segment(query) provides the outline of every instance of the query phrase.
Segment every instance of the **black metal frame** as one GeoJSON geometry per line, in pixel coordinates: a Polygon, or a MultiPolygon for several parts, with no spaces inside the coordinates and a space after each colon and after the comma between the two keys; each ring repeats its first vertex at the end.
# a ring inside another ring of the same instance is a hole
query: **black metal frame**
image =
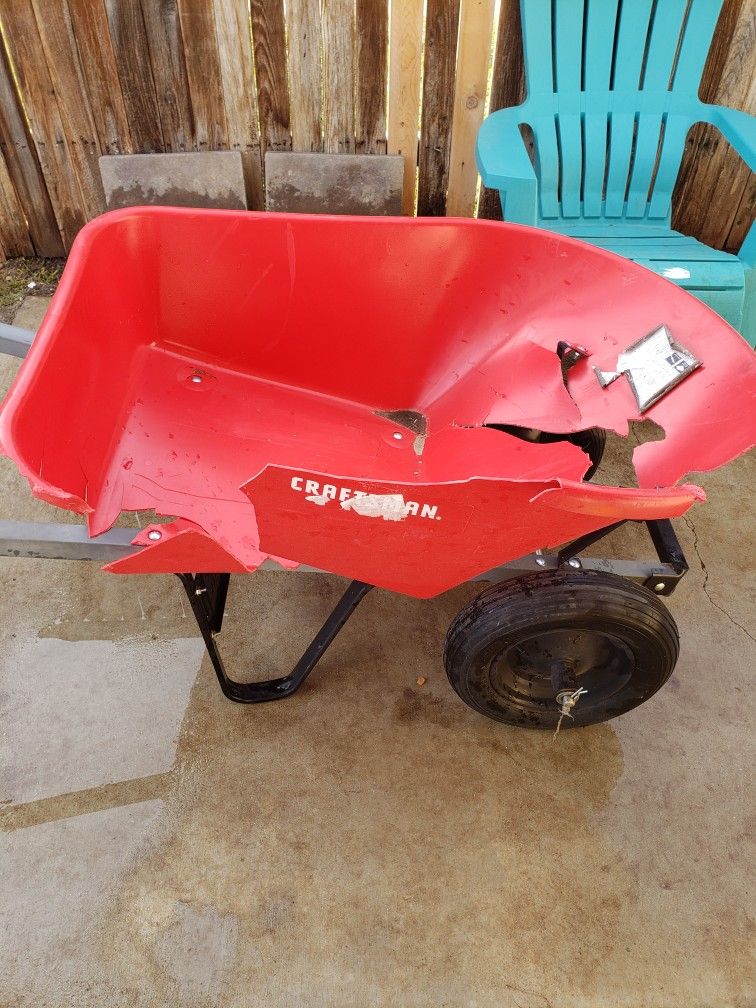
{"type": "MultiPolygon", "coordinates": [[[[645,587],[651,588],[656,594],[667,596],[671,595],[679,582],[689,568],[684,554],[671,522],[668,518],[631,523],[645,525],[649,534],[660,563],[658,568],[649,568],[648,574],[642,581],[645,587]]],[[[615,523],[581,537],[560,549],[557,554],[557,565],[561,566],[574,560],[578,554],[632,520],[627,519],[615,523]]],[[[575,566],[583,566],[579,561],[575,566]]]]}
{"type": "MultiPolygon", "coordinates": [[[[228,677],[215,637],[221,632],[230,579],[229,573],[201,574],[186,573],[177,575],[183,585],[222,691],[229,700],[245,704],[267,702],[291,696],[303,683],[365,596],[375,586],[358,581],[352,582],[297,663],[288,675],[259,682],[243,683],[228,677]]],[[[657,594],[670,595],[688,568],[683,552],[670,521],[665,519],[645,522],[660,562],[659,568],[647,567],[645,573],[652,572],[642,582],[657,594]]],[[[568,564],[580,568],[597,569],[577,559],[577,554],[627,522],[621,521],[579,538],[561,549],[554,557],[538,556],[544,566],[554,570],[568,564]]]]}
{"type": "Polygon", "coordinates": [[[315,636],[289,675],[258,682],[245,683],[229,678],[214,638],[221,630],[231,574],[220,574],[178,574],[179,578],[186,592],[223,694],[230,700],[245,704],[272,701],[290,696],[300,687],[364,597],[374,586],[358,581],[352,581],[344,594],[315,636]]]}

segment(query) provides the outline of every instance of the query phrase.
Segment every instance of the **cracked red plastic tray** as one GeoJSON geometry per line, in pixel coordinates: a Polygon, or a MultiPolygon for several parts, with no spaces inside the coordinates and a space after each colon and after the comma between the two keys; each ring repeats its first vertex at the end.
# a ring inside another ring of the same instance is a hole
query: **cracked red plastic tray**
{"type": "Polygon", "coordinates": [[[476,220],[325,217],[141,207],[105,215],[84,228],[75,244],[53,303],[0,413],[0,439],[39,498],[86,515],[92,536],[109,528],[123,511],[154,510],[177,520],[142,531],[134,554],[109,566],[119,572],[253,571],[269,556],[289,566],[304,563],[417,596],[432,595],[537,548],[551,547],[620,519],[678,516],[703,494],[694,486],[676,485],[687,473],[718,467],[754,442],[755,355],[735,331],[700,302],[642,268],[589,245],[534,229],[476,220]],[[625,434],[640,412],[624,377],[602,389],[593,370],[613,371],[621,352],[662,324],[703,364],[643,414],[664,428],[665,440],[645,443],[634,454],[640,490],[582,483],[588,458],[571,443],[532,444],[484,425],[501,423],[562,433],[599,426],[625,434]],[[556,349],[560,340],[584,348],[587,354],[564,375],[556,349]]]}

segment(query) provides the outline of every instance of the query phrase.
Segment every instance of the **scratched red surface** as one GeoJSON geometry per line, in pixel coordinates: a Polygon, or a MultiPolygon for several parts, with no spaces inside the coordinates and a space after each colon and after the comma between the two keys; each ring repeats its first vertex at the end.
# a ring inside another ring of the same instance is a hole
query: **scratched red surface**
{"type": "Polygon", "coordinates": [[[150,510],[177,517],[154,542],[142,534],[133,555],[109,567],[120,572],[254,570],[266,557],[309,564],[418,596],[431,595],[538,547],[549,547],[621,518],[675,516],[702,495],[694,488],[676,486],[686,474],[719,466],[754,443],[755,356],[738,334],[702,303],[640,267],[580,242],[516,225],[471,220],[322,217],[141,207],[102,216],[80,232],[44,324],[0,412],[0,441],[40,498],[85,514],[93,536],[109,528],[122,511],[150,510]],[[624,433],[640,413],[625,378],[601,390],[592,369],[614,370],[619,352],[662,324],[704,364],[643,415],[665,428],[665,440],[644,444],[634,453],[640,492],[580,483],[587,458],[571,444],[533,445],[482,425],[500,423],[564,432],[598,426],[624,433]],[[342,491],[400,498],[419,507],[394,520],[337,499],[342,491]],[[555,348],[560,339],[586,347],[590,356],[570,370],[565,388],[555,348]],[[411,411],[425,422],[425,437],[407,428],[391,411],[411,411]],[[294,489],[300,481],[333,489],[336,497],[294,489]]]}

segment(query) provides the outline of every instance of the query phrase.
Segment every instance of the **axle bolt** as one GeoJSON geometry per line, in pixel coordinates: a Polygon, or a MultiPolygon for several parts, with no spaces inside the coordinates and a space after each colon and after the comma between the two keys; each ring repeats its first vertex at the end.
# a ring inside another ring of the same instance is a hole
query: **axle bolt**
{"type": "Polygon", "coordinates": [[[655,592],[659,593],[663,592],[666,588],[666,584],[663,582],[657,582],[654,586],[655,592]]]}
{"type": "Polygon", "coordinates": [[[581,566],[580,560],[576,558],[572,558],[567,561],[569,566],[575,569],[579,569],[581,566]]]}

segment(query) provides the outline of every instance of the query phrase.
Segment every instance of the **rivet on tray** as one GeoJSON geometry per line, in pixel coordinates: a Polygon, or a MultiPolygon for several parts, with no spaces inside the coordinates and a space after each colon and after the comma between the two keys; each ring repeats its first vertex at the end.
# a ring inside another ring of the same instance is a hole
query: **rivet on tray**
{"type": "Polygon", "coordinates": [[[403,435],[399,432],[395,432],[393,435],[394,439],[399,441],[403,439],[403,435]]]}
{"type": "Polygon", "coordinates": [[[157,530],[151,530],[148,534],[148,539],[155,541],[160,540],[162,536],[161,532],[157,530]]]}
{"type": "Polygon", "coordinates": [[[202,376],[199,374],[193,374],[190,379],[192,383],[198,384],[202,383],[202,376]]]}

